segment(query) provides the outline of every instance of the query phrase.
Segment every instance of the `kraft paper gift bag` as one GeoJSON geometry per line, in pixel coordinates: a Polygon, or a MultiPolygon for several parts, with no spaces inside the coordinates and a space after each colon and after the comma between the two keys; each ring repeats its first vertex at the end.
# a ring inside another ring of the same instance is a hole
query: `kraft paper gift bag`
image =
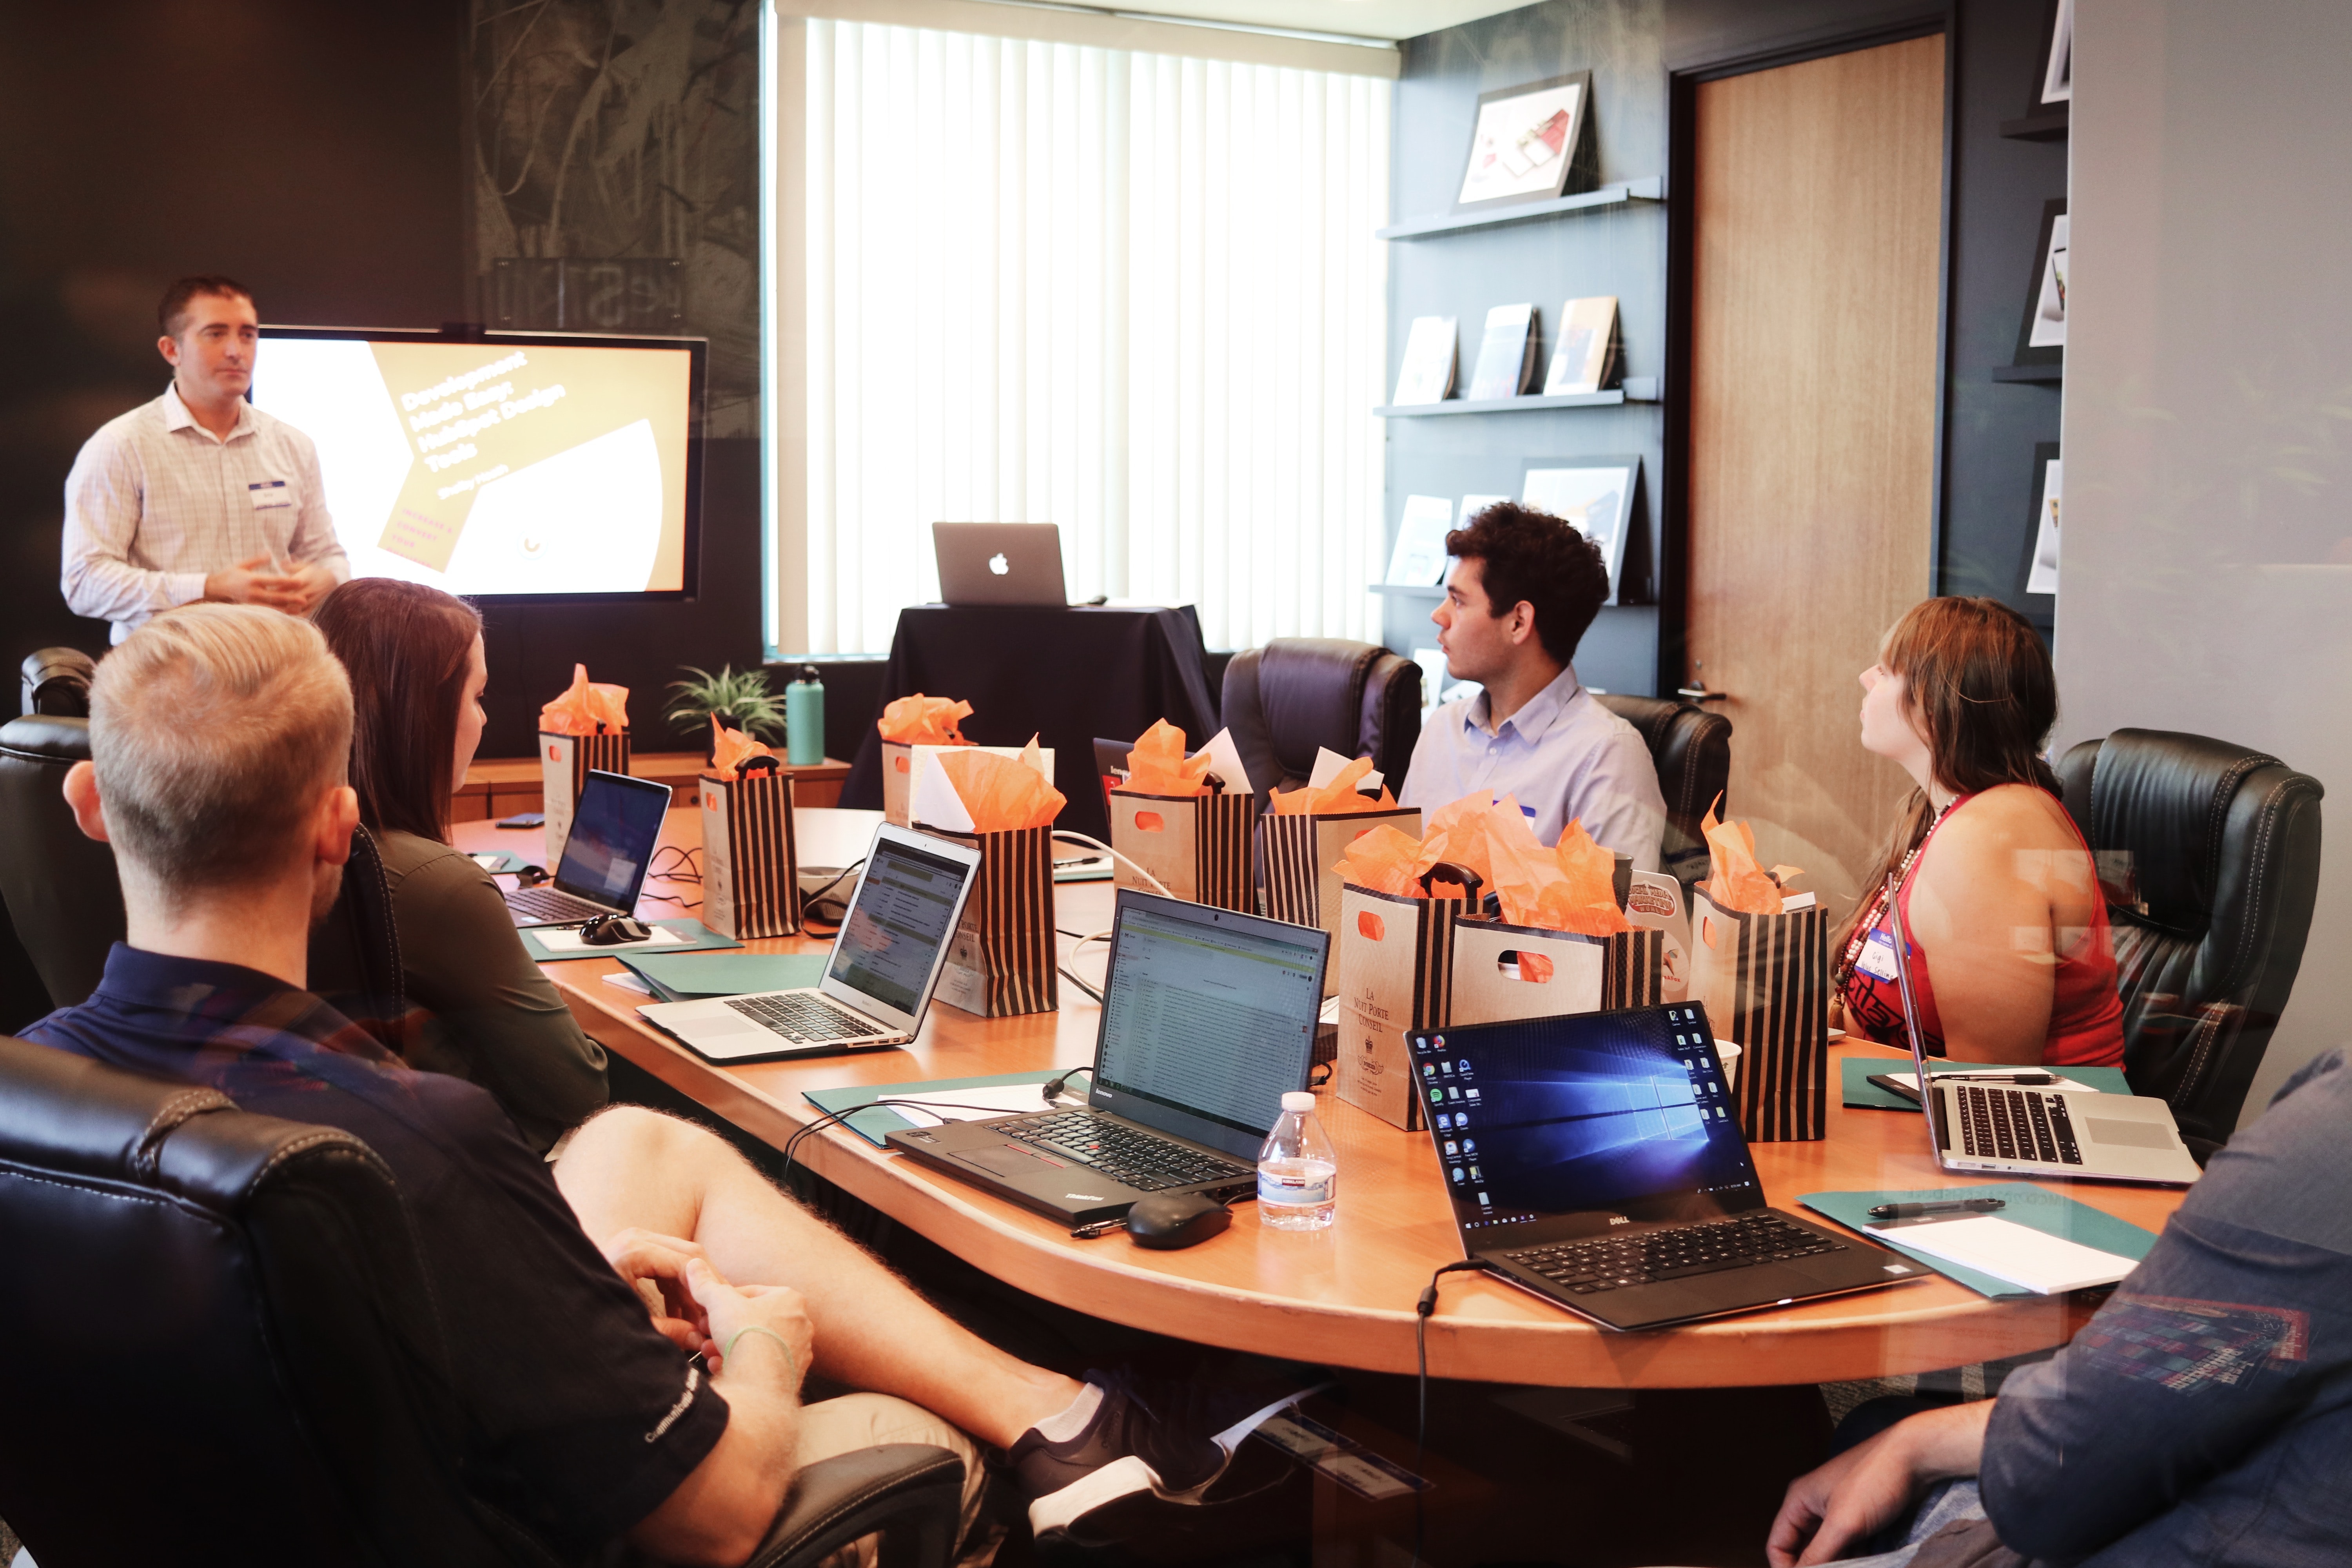
{"type": "Polygon", "coordinates": [[[1134,864],[1116,863],[1116,886],[1141,890],[1151,890],[1134,868],[1140,867],[1178,899],[1246,913],[1257,912],[1250,850],[1252,829],[1257,816],[1255,799],[1247,793],[1218,792],[1190,795],[1167,795],[1138,792],[1122,786],[1109,791],[1112,847],[1134,864]]]}
{"type": "Polygon", "coordinates": [[[566,691],[541,708],[538,737],[542,773],[546,866],[551,871],[560,864],[586,774],[593,770],[628,774],[630,758],[625,688],[589,681],[584,665],[575,664],[573,680],[566,691]]]}
{"type": "Polygon", "coordinates": [[[1692,893],[1692,974],[1688,994],[1705,1006],[1714,1033],[1743,1047],[1735,1086],[1735,1110],[1750,1142],[1809,1141],[1825,1138],[1830,1071],[1826,1037],[1829,977],[1824,912],[1811,900],[1777,914],[1756,914],[1721,908],[1702,890],[1692,893]]]}
{"type": "Polygon", "coordinates": [[[978,847],[982,861],[940,982],[936,999],[977,1016],[993,1017],[1055,1011],[1059,1005],[1050,826],[982,833],[954,832],[925,825],[921,830],[978,847]]]}
{"type": "Polygon", "coordinates": [[[1340,891],[1337,959],[1339,1004],[1333,1084],[1338,1097],[1409,1131],[1423,1126],[1404,1032],[1449,1023],[1452,934],[1465,907],[1459,900],[1415,898],[1346,883],[1340,891]]]}
{"type": "Polygon", "coordinates": [[[791,935],[799,931],[801,915],[790,780],[771,752],[748,759],[745,768],[731,778],[720,776],[733,768],[703,773],[699,789],[704,856],[701,917],[704,924],[721,935],[741,940],[791,935]]]}

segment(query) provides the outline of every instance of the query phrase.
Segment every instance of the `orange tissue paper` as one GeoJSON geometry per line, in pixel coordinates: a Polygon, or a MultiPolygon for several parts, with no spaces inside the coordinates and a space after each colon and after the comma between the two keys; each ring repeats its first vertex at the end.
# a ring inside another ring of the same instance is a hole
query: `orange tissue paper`
{"type": "Polygon", "coordinates": [[[959,731],[960,721],[973,711],[968,701],[915,694],[888,702],[877,722],[880,738],[887,742],[908,744],[968,745],[959,731]]]}
{"type": "Polygon", "coordinates": [[[1513,795],[1496,800],[1473,795],[1441,808],[1429,816],[1413,868],[1417,877],[1443,860],[1477,874],[1483,890],[1496,893],[1501,919],[1508,924],[1593,936],[1615,935],[1632,928],[1614,901],[1614,858],[1573,821],[1557,847],[1547,847],[1538,839],[1513,795]]]}
{"type": "Polygon", "coordinates": [[[1419,883],[1416,863],[1421,851],[1420,842],[1392,826],[1381,825],[1354,838],[1344,847],[1342,859],[1335,869],[1345,881],[1376,891],[1404,897],[1427,897],[1419,883]]]}
{"type": "Polygon", "coordinates": [[[1199,757],[1186,758],[1184,731],[1164,720],[1158,721],[1137,740],[1129,756],[1129,775],[1122,788],[1139,794],[1165,796],[1193,796],[1210,793],[1206,779],[1213,761],[1205,752],[1199,757]]]}
{"type": "Polygon", "coordinates": [[[776,758],[773,751],[744,731],[726,729],[713,714],[711,721],[714,732],[712,763],[708,772],[721,782],[732,782],[740,778],[742,766],[752,758],[763,756],[776,758]]]}
{"type": "Polygon", "coordinates": [[[1038,770],[1039,752],[1034,736],[1022,760],[975,750],[940,754],[939,762],[972,820],[974,832],[987,833],[1050,826],[1066,805],[1066,798],[1038,770]]]}
{"type": "Polygon", "coordinates": [[[1288,792],[1274,791],[1270,802],[1270,814],[1279,816],[1301,815],[1339,816],[1395,809],[1394,798],[1384,784],[1377,801],[1359,794],[1357,785],[1372,769],[1372,758],[1359,758],[1351,762],[1320,789],[1308,785],[1288,792]]]}
{"type": "Polygon", "coordinates": [[[572,683],[562,696],[541,707],[539,728],[541,732],[581,735],[624,731],[629,728],[626,711],[627,689],[621,686],[590,682],[584,665],[576,663],[572,683]]]}
{"type": "Polygon", "coordinates": [[[1710,877],[1702,886],[1711,900],[1723,909],[1751,914],[1781,914],[1783,908],[1783,887],[1786,879],[1802,874],[1800,868],[1778,864],[1768,873],[1758,861],[1751,826],[1744,822],[1721,822],[1711,805],[1701,827],[1710,850],[1710,877]]]}
{"type": "Polygon", "coordinates": [[[1549,854],[1557,875],[1547,872],[1540,879],[1530,916],[1513,923],[1596,937],[1615,935],[1633,929],[1616,901],[1614,888],[1615,856],[1596,843],[1583,828],[1580,820],[1572,820],[1549,854]]]}

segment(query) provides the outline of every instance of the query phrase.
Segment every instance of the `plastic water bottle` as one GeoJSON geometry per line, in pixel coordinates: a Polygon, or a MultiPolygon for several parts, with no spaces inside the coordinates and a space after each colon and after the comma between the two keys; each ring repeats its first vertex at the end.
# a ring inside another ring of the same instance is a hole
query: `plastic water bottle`
{"type": "Polygon", "coordinates": [[[812,766],[824,761],[824,689],[813,665],[803,665],[800,677],[786,687],[787,738],[787,762],[793,766],[812,766]]]}
{"type": "Polygon", "coordinates": [[[1336,1152],[1315,1114],[1315,1098],[1310,1091],[1291,1091],[1282,1097],[1282,1113],[1261,1150],[1258,1164],[1258,1205],[1262,1223],[1272,1229],[1318,1230],[1332,1225],[1336,1207],[1336,1152]]]}

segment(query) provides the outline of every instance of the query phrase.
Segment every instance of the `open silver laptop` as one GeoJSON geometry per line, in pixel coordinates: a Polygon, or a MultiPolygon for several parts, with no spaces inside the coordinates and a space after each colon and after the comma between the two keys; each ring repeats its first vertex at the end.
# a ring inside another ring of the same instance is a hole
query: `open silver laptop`
{"type": "Polygon", "coordinates": [[[2169,1106],[2160,1099],[1969,1082],[1965,1074],[1931,1076],[1918,1017],[1897,880],[1889,877],[1887,904],[1906,1031],[1936,1160],[1942,1170],[2189,1184],[2202,1173],[2181,1141],[2169,1106]]]}
{"type": "Polygon", "coordinates": [[[640,1006],[639,1015],[709,1060],[732,1063],[833,1054],[908,1044],[918,1031],[973,884],[981,859],[978,849],[886,824],[877,828],[854,895],[817,986],[640,1006]]]}
{"type": "Polygon", "coordinates": [[[1067,601],[1057,524],[935,522],[932,529],[942,601],[949,605],[1066,605],[1067,601]]]}

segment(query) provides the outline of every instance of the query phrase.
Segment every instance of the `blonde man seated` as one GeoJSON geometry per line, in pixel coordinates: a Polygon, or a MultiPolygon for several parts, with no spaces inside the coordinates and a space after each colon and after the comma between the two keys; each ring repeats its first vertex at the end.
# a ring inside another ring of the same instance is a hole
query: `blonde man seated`
{"type": "Polygon", "coordinates": [[[335,900],[357,813],[345,776],[353,708],[344,672],[310,624],[256,607],[204,605],[165,613],[139,629],[100,664],[91,697],[92,762],[76,765],[65,790],[85,832],[115,846],[129,926],[91,999],[33,1025],[26,1037],[128,1069],[216,1086],[248,1110],[341,1128],[365,1140],[394,1173],[436,1300],[472,1437],[463,1468],[488,1502],[574,1558],[620,1536],[668,1562],[740,1563],[760,1542],[798,1465],[877,1442],[935,1443],[964,1457],[968,1531],[982,1490],[981,1441],[1009,1449],[1037,1530],[1097,1539],[1206,1485],[1226,1462],[1216,1442],[1171,1435],[1115,1379],[1082,1383],[1014,1360],[954,1324],[856,1247],[801,1210],[702,1129],[637,1108],[614,1108],[583,1125],[553,1167],[530,1152],[488,1093],[460,1079],[410,1070],[304,988],[308,928],[335,900]],[[864,1392],[803,1405],[798,1391],[810,1370],[864,1392]]]}

